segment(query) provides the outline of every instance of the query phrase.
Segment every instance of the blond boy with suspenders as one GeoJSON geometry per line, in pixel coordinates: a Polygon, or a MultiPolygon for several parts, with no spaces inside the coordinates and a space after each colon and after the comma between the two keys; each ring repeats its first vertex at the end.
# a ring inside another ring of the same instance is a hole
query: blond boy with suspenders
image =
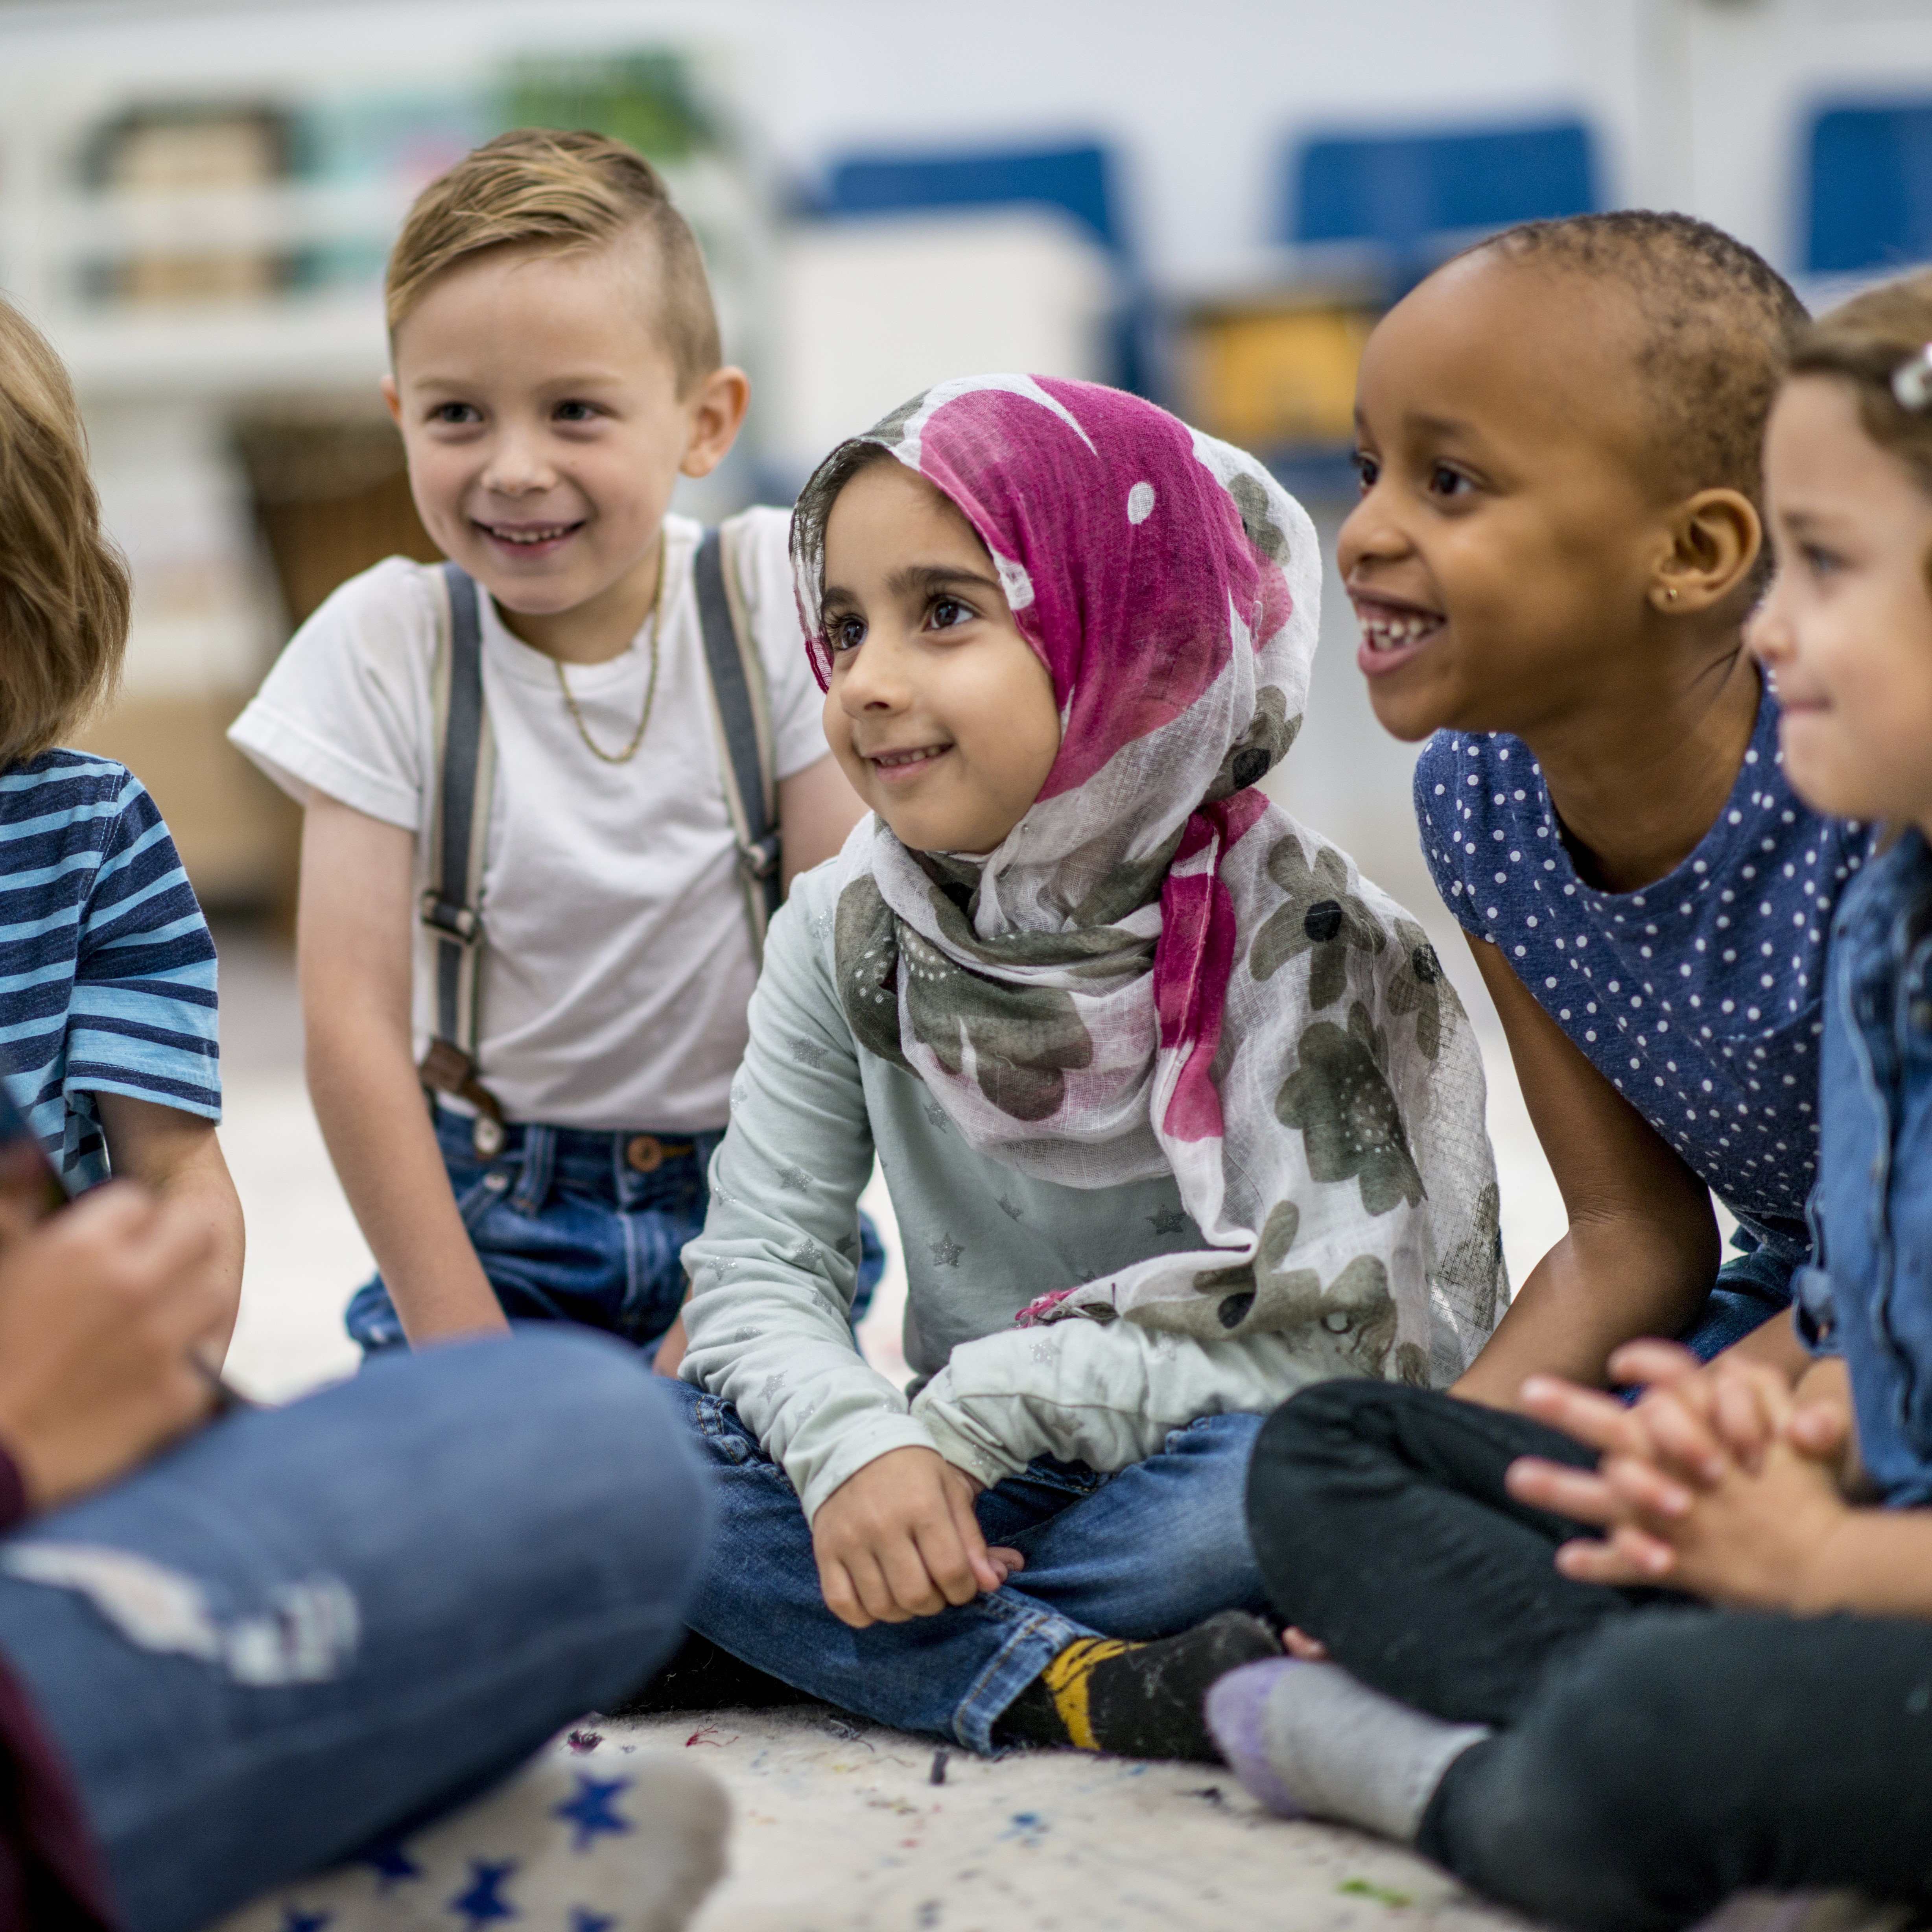
{"type": "Polygon", "coordinates": [[[782,512],[753,509],[709,532],[666,512],[676,475],[704,476],[729,451],[748,395],[743,373],[724,365],[698,245],[647,162],[602,136],[523,130],[478,148],[418,199],[392,253],[386,286],[394,374],[384,381],[426,529],[452,562],[438,569],[392,558],[342,586],[298,632],[231,736],[306,808],[298,938],[310,1090],[332,1156],[380,1269],[350,1304],[349,1329],[367,1351],[544,1318],[587,1323],[652,1348],[674,1322],[685,1289],[678,1252],[704,1222],[706,1165],[724,1127],[766,920],[792,875],[836,852],[860,808],[826,752],[793,600],[782,512]]]}

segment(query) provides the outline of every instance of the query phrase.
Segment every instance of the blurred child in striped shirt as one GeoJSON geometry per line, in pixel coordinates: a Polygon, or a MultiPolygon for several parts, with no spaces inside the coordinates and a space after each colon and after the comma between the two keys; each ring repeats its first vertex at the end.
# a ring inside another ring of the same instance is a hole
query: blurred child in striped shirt
{"type": "Polygon", "coordinates": [[[219,1272],[228,1318],[209,1348],[218,1357],[238,1304],[244,1241],[241,1206],[215,1138],[220,1113],[215,947],[166,827],[141,782],[118,763],[56,746],[112,688],[120,672],[130,597],[125,567],[106,543],[76,542],[77,532],[98,532],[98,501],[85,472],[58,459],[80,437],[79,413],[69,381],[48,346],[14,309],[0,299],[0,1081],[35,1130],[72,1193],[120,1174],[194,1202],[213,1236],[208,1266],[219,1272]]]}

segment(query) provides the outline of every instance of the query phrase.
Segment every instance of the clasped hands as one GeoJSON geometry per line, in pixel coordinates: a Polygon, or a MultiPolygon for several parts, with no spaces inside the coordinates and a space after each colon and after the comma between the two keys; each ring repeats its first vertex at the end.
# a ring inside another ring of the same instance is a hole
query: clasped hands
{"type": "Polygon", "coordinates": [[[998,1589],[1024,1564],[1016,1550],[987,1545],[974,1508],[982,1484],[928,1448],[908,1447],[886,1453],[861,1467],[818,1508],[811,1527],[824,1600],[836,1616],[854,1629],[930,1616],[998,1589]]]}
{"type": "Polygon", "coordinates": [[[1784,1375],[1763,1364],[1725,1357],[1706,1366],[1675,1343],[1642,1340],[1619,1348],[1609,1362],[1613,1379],[1648,1384],[1635,1406],[1551,1376],[1531,1376],[1520,1401],[1526,1412],[1600,1453],[1594,1472],[1531,1456],[1511,1464],[1505,1482],[1513,1498],[1602,1531],[1562,1545],[1555,1562],[1562,1575],[1587,1583],[1669,1588],[1730,1606],[1813,1612],[1832,1607],[1833,1539],[1854,1514],[1846,1498],[1858,1481],[1849,1386],[1841,1363],[1819,1363],[1793,1388],[1784,1375]]]}

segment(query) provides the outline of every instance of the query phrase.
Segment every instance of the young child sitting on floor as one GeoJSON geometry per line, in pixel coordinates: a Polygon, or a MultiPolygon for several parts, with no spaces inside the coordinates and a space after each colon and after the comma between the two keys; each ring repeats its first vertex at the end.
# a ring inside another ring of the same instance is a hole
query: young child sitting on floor
{"type": "Polygon", "coordinates": [[[165,824],[140,780],[112,760],[56,747],[115,687],[124,648],[131,593],[124,562],[101,532],[79,412],[68,376],[47,344],[15,309],[0,300],[0,922],[6,932],[0,982],[8,1006],[0,1078],[74,1193],[119,1174],[190,1206],[208,1237],[206,1261],[224,1312],[200,1348],[208,1366],[219,1366],[239,1305],[244,1242],[242,1210],[214,1131],[220,1116],[215,947],[165,824]]]}
{"type": "Polygon", "coordinates": [[[935,387],[830,456],[801,496],[792,542],[831,744],[876,816],[806,880],[775,926],[704,1234],[690,1246],[686,1404],[717,1476],[721,1521],[690,1624],[703,1638],[794,1686],[879,1720],[987,1750],[1010,1739],[1154,1756],[1209,1756],[1200,1697],[1218,1672],[1273,1646],[1240,1512],[1244,1472],[1261,1414],[1304,1382],[1342,1375],[1442,1385],[1460,1373],[1494,1323],[1503,1282],[1480,1060],[1467,1022],[1418,927],[1255,788],[1299,730],[1317,622],[1319,558],[1310,523],[1257,463],[1132,397],[1080,382],[996,375],[935,387]],[[855,1204],[877,1149],[905,1241],[911,1400],[859,1359],[846,1328],[855,1204]]]}
{"type": "Polygon", "coordinates": [[[298,936],[310,1089],[334,1162],[381,1271],[350,1303],[349,1329],[369,1351],[526,1318],[568,1318],[651,1346],[673,1324],[686,1286],[678,1252],[703,1222],[705,1164],[723,1128],[756,968],[772,843],[748,826],[767,768],[786,876],[835,852],[860,810],[825,745],[801,648],[780,512],[748,510],[711,537],[667,509],[677,476],[706,475],[728,452],[746,408],[746,378],[726,365],[698,244],[648,162],[602,136],[524,130],[482,147],[422,193],[395,244],[387,276],[394,375],[384,381],[425,528],[460,572],[389,559],[340,588],[301,629],[231,735],[306,807],[298,936]]]}
{"type": "Polygon", "coordinates": [[[1828,953],[1813,1261],[1797,1282],[1816,1360],[1799,1383],[1735,1354],[1630,1408],[1556,1377],[1532,1378],[1522,1401],[1539,1421],[1457,1403],[1352,1402],[1340,1385],[1298,1395],[1262,1432],[1250,1496],[1258,1556],[1274,1601],[1334,1662],[1274,1661],[1215,1687],[1212,1722],[1249,1786],[1280,1809],[1338,1817],[1401,1838],[1538,1919],[1613,1932],[1660,1932],[1695,1922],[1735,1890],[1849,1887],[1906,1908],[1848,1916],[1846,1904],[1742,1900],[1724,1913],[1725,1928],[1898,1927],[1932,1904],[1932,1803],[1923,1777],[1932,1688],[1932,277],[1862,295],[1801,337],[1768,428],[1766,473],[1779,573],[1750,641],[1778,684],[1790,778],[1816,809],[1886,824],[1885,838],[1838,904],[1828,953]],[[1606,1540],[1567,1542],[1566,1516],[1605,1528],[1606,1540]]]}
{"type": "MultiPolygon", "coordinates": [[[[1777,751],[1778,705],[1741,643],[1741,626],[1762,586],[1758,446],[1790,338],[1804,314],[1785,283],[1749,248],[1688,216],[1629,212],[1528,225],[1483,244],[1433,275],[1384,318],[1365,351],[1358,403],[1363,500],[1341,532],[1339,560],[1364,632],[1360,658],[1378,718],[1401,739],[1427,736],[1414,784],[1424,849],[1444,901],[1461,922],[1503,1022],[1526,1099],[1569,1213],[1568,1232],[1523,1282],[1498,1334],[1457,1392],[1503,1406],[1538,1369],[1600,1382],[1616,1346],[1637,1336],[1682,1334],[1707,1358],[1785,1309],[1814,1172],[1823,951],[1832,906],[1868,842],[1858,826],[1827,823],[1791,794],[1777,751]],[[1737,1216],[1743,1255],[1721,1269],[1712,1192],[1737,1216]]],[[[1750,1345],[1797,1366],[1802,1355],[1782,1321],[1750,1345]]]]}

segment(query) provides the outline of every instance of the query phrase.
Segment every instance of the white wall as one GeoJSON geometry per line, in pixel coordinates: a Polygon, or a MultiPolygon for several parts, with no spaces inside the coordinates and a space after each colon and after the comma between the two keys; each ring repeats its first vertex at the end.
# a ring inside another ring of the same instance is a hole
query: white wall
{"type": "Polygon", "coordinates": [[[1582,110],[1604,134],[1613,199],[1690,207],[1788,262],[1795,226],[1791,165],[1801,111],[1821,93],[1932,92],[1932,9],[1922,0],[1196,0],[1185,9],[1132,0],[553,0],[535,10],[523,0],[17,0],[0,8],[0,128],[46,92],[113,86],[130,73],[169,89],[185,80],[212,92],[293,76],[413,80],[517,52],[672,38],[710,42],[725,57],[740,111],[776,164],[804,176],[850,148],[1096,134],[1117,144],[1145,259],[1163,280],[1214,274],[1270,232],[1283,138],[1297,128],[1582,110]]]}

